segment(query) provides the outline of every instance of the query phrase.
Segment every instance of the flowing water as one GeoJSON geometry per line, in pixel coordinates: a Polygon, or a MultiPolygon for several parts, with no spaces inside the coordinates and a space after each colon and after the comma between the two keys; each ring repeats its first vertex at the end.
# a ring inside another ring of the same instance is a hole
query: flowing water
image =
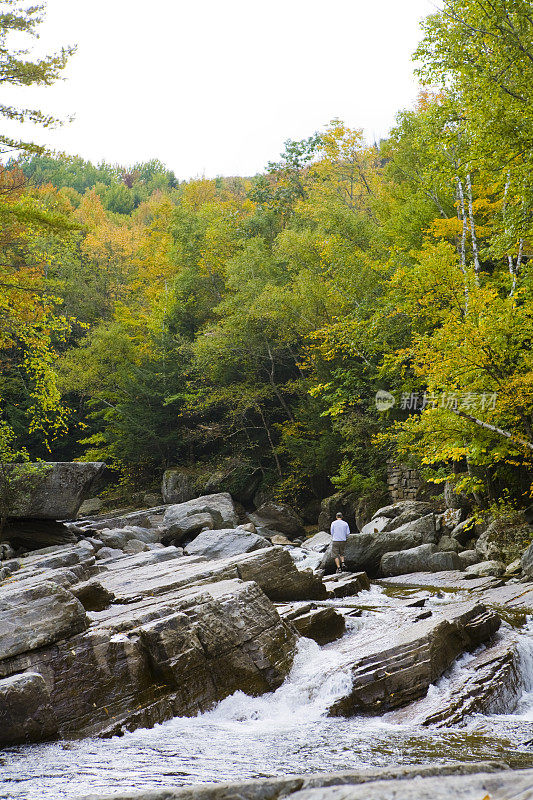
{"type": "MultiPolygon", "coordinates": [[[[342,640],[322,648],[309,640],[302,639],[289,679],[275,692],[254,699],[239,692],[221,702],[216,708],[195,718],[176,718],[149,730],[141,730],[108,740],[94,739],[9,748],[0,755],[0,797],[21,800],[72,799],[90,793],[111,793],[133,788],[140,790],[174,787],[191,783],[242,779],[305,772],[320,772],[395,764],[501,759],[513,766],[533,766],[533,622],[529,621],[518,634],[523,684],[514,713],[497,716],[473,715],[465,726],[444,729],[424,728],[417,721],[417,715],[425,708],[420,704],[406,720],[391,714],[378,718],[329,718],[326,710],[350,685],[349,675],[343,668],[343,654],[368,635],[369,629],[386,625],[399,600],[376,587],[357,596],[357,602],[368,608],[359,619],[347,617],[348,629],[342,640]]],[[[455,677],[467,672],[473,656],[465,654],[420,702],[426,709],[447,694],[455,677]]],[[[458,598],[450,594],[429,599],[428,605],[435,606],[458,598]]],[[[343,601],[332,601],[341,607],[343,601]]]]}

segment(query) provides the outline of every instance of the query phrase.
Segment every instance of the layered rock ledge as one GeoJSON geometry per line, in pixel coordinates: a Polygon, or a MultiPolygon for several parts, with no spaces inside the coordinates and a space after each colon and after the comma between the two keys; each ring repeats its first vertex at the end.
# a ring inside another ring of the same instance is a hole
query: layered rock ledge
{"type": "Polygon", "coordinates": [[[51,738],[94,734],[107,735],[142,726],[147,727],[171,717],[197,714],[239,689],[253,695],[274,689],[282,683],[291,667],[298,634],[295,628],[281,619],[271,600],[291,600],[326,595],[322,582],[309,572],[299,572],[287,552],[276,547],[213,562],[183,556],[173,547],[122,557],[109,563],[97,563],[89,545],[82,544],[55,551],[48,550],[11,563],[12,575],[0,588],[0,741],[3,745],[51,738]]]}

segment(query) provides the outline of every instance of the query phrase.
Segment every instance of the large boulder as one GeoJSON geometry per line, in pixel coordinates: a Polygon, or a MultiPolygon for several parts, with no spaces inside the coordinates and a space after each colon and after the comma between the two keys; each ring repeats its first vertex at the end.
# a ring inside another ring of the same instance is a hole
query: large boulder
{"type": "Polygon", "coordinates": [[[345,617],[330,606],[317,608],[314,603],[295,606],[281,606],[277,609],[283,619],[293,625],[301,636],[312,639],[322,646],[338,639],[344,634],[346,627],[345,617]]]}
{"type": "Polygon", "coordinates": [[[496,560],[491,560],[487,561],[483,561],[467,567],[465,571],[465,577],[472,578],[487,577],[491,576],[500,577],[504,575],[506,566],[503,562],[496,560]]]}
{"type": "Polygon", "coordinates": [[[480,535],[476,542],[475,549],[483,560],[498,560],[509,563],[519,557],[531,539],[531,528],[525,521],[521,522],[505,523],[494,520],[488,526],[480,535]]]}
{"type": "Polygon", "coordinates": [[[399,520],[398,526],[414,521],[419,518],[433,512],[434,508],[430,503],[422,501],[408,500],[402,500],[384,507],[380,508],[373,514],[372,519],[380,518],[384,517],[390,520],[399,520]]]}
{"type": "Polygon", "coordinates": [[[184,503],[195,498],[199,494],[195,479],[190,473],[182,469],[176,468],[166,469],[163,475],[161,490],[164,504],[173,504],[184,503]]]}
{"type": "Polygon", "coordinates": [[[461,492],[457,492],[454,485],[451,481],[446,481],[444,487],[444,500],[447,509],[459,509],[467,513],[471,508],[471,503],[467,495],[461,492]]]}
{"type": "Polygon", "coordinates": [[[207,559],[218,559],[251,552],[272,546],[270,541],[254,533],[237,528],[235,529],[207,530],[202,532],[186,546],[184,551],[186,555],[192,555],[201,556],[207,559]]]}
{"type": "Polygon", "coordinates": [[[204,496],[181,503],[168,506],[165,512],[161,526],[161,539],[162,543],[178,542],[199,532],[203,529],[224,529],[237,527],[239,521],[237,512],[231,496],[226,492],[204,496]]]}
{"type": "Polygon", "coordinates": [[[15,499],[8,515],[13,518],[32,518],[56,520],[71,519],[76,516],[83,501],[88,495],[95,482],[105,468],[105,464],[100,462],[44,462],[36,464],[4,464],[3,469],[9,485],[9,491],[13,493],[15,499]]]}
{"type": "Polygon", "coordinates": [[[302,547],[303,549],[315,552],[322,553],[326,551],[330,545],[332,540],[330,534],[324,531],[319,531],[319,532],[303,542],[302,547]]]}
{"type": "MultiPolygon", "coordinates": [[[[429,514],[392,531],[363,534],[351,534],[346,541],[345,560],[348,569],[355,572],[364,571],[371,575],[377,575],[379,572],[381,560],[385,553],[394,552],[411,549],[423,544],[435,544],[437,536],[435,526],[435,518],[433,514],[429,514]]],[[[324,556],[321,566],[326,572],[331,572],[335,569],[330,546],[324,556]]]]}
{"type": "Polygon", "coordinates": [[[359,594],[361,591],[370,589],[370,585],[366,572],[352,573],[341,572],[343,573],[332,575],[329,579],[324,581],[325,586],[328,598],[332,599],[337,598],[350,597],[359,594]]]}
{"type": "Polygon", "coordinates": [[[359,530],[356,519],[359,500],[358,496],[352,492],[340,492],[324,499],[321,504],[321,508],[318,520],[318,526],[320,530],[329,531],[332,522],[335,520],[337,512],[342,512],[344,520],[348,523],[351,532],[355,532],[359,530]]]}
{"type": "Polygon", "coordinates": [[[371,520],[365,524],[362,528],[360,532],[361,534],[378,533],[385,529],[391,521],[391,519],[383,516],[384,517],[376,517],[371,520]]]}
{"type": "Polygon", "coordinates": [[[436,572],[450,570],[461,569],[462,563],[454,551],[443,552],[438,550],[437,546],[433,544],[423,544],[417,547],[399,552],[389,552],[382,556],[381,563],[381,572],[384,576],[388,577],[419,572],[436,572]]]}
{"type": "Polygon", "coordinates": [[[250,519],[258,528],[263,527],[271,529],[284,534],[290,538],[293,538],[306,535],[303,521],[292,507],[286,504],[273,501],[267,501],[260,506],[254,513],[249,515],[250,519]]]}

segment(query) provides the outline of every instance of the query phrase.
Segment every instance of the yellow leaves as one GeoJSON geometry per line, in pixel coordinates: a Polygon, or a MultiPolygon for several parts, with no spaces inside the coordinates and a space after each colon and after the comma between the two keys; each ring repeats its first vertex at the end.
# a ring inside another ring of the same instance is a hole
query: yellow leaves
{"type": "Polygon", "coordinates": [[[452,239],[461,235],[462,223],[457,217],[452,217],[450,218],[437,218],[433,221],[428,230],[428,234],[436,238],[452,239]]]}

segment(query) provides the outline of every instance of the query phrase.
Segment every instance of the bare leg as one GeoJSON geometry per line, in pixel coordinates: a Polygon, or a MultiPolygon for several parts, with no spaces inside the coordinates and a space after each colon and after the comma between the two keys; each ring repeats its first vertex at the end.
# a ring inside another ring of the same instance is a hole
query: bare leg
{"type": "Polygon", "coordinates": [[[336,557],[335,560],[335,562],[337,569],[340,569],[340,562],[338,557],[336,557]]]}

